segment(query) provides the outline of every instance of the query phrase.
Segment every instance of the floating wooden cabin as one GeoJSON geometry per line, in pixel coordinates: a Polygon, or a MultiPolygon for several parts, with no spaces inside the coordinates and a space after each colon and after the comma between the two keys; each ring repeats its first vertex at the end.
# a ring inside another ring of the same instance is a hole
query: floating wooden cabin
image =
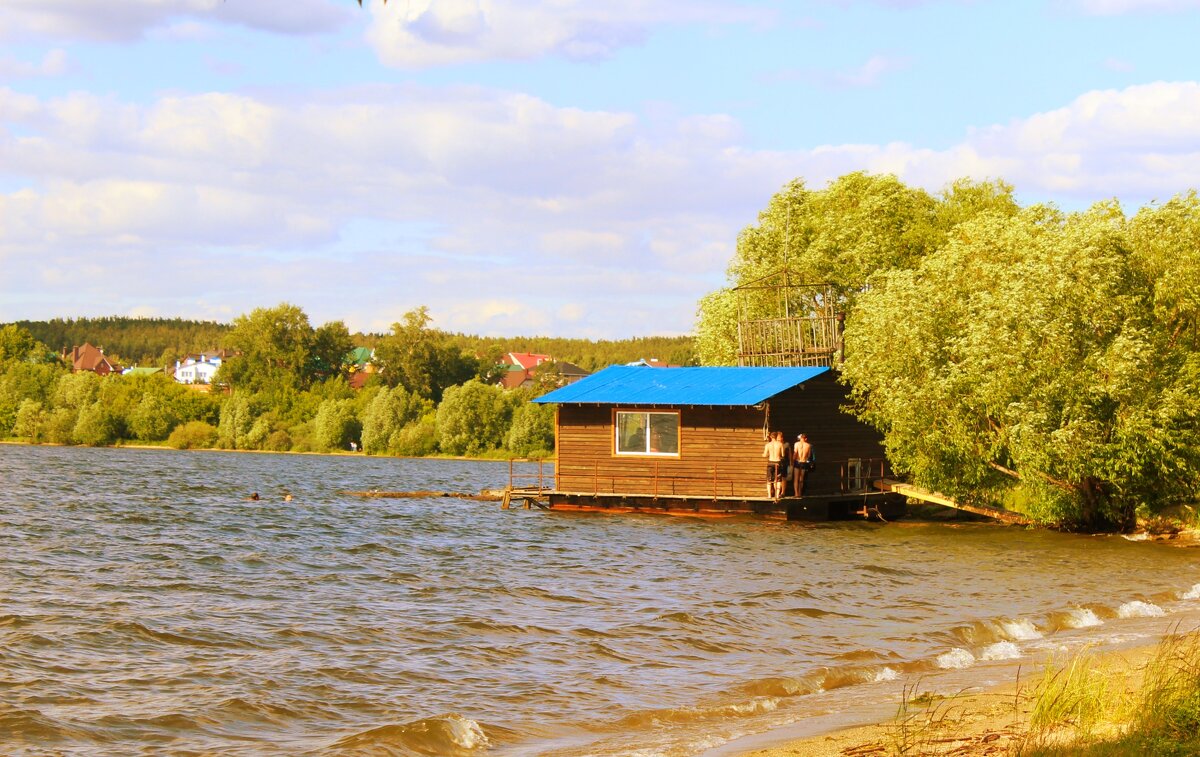
{"type": "Polygon", "coordinates": [[[714,515],[752,513],[797,519],[836,519],[878,515],[890,520],[903,512],[904,499],[876,487],[889,473],[879,433],[844,411],[846,392],[829,366],[655,368],[642,366],[613,366],[534,400],[557,405],[555,473],[552,486],[538,489],[537,495],[553,509],[642,510],[714,515]],[[790,444],[801,433],[807,434],[816,452],[816,467],[809,475],[804,497],[769,498],[763,452],[766,431],[782,431],[790,444]]]}

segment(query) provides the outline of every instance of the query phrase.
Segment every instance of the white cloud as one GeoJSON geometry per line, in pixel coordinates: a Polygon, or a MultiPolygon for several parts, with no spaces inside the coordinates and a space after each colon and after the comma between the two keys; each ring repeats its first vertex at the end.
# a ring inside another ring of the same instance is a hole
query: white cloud
{"type": "Polygon", "coordinates": [[[80,93],[46,100],[0,88],[0,308],[0,319],[143,311],[221,319],[287,299],[305,307],[315,321],[345,318],[352,328],[385,329],[411,307],[426,303],[443,327],[500,334],[551,333],[597,336],[686,332],[699,296],[720,284],[738,233],[786,180],[800,175],[813,188],[850,171],[890,172],[933,191],[962,176],[1005,178],[1023,192],[1081,204],[1115,196],[1126,200],[1163,199],[1200,183],[1200,83],[1160,82],[1086,93],[1059,108],[971,131],[945,150],[907,144],[832,144],[785,152],[746,148],[738,125],[724,115],[645,120],[635,114],[563,108],[524,94],[471,88],[437,89],[403,86],[313,93],[297,100],[230,94],[170,95],[144,105],[80,93]]]}
{"type": "Polygon", "coordinates": [[[834,73],[829,76],[829,81],[836,86],[858,88],[873,87],[877,86],[885,75],[908,68],[911,63],[910,59],[905,57],[892,57],[881,55],[873,55],[861,65],[853,69],[834,73]]]}
{"type": "Polygon", "coordinates": [[[323,0],[122,0],[116,2],[98,2],[94,0],[6,0],[0,7],[0,38],[27,42],[33,38],[126,42],[142,38],[150,31],[198,21],[236,25],[285,34],[311,34],[332,32],[352,18],[356,10],[323,0]]]}
{"type": "Polygon", "coordinates": [[[415,68],[489,60],[524,60],[549,55],[578,60],[605,58],[621,48],[642,43],[654,27],[692,23],[761,22],[774,16],[769,12],[711,0],[644,3],[637,0],[610,0],[601,4],[586,0],[410,0],[388,4],[376,3],[369,6],[373,20],[367,36],[383,62],[396,67],[415,68]]]}
{"type": "Polygon", "coordinates": [[[19,60],[10,56],[0,57],[0,79],[10,79],[51,77],[60,76],[68,70],[68,59],[65,51],[61,49],[54,49],[46,52],[41,61],[37,63],[19,60]]]}
{"type": "Polygon", "coordinates": [[[1081,12],[1090,15],[1112,16],[1143,12],[1160,12],[1176,13],[1200,9],[1200,0],[1064,0],[1068,5],[1081,12]]]}

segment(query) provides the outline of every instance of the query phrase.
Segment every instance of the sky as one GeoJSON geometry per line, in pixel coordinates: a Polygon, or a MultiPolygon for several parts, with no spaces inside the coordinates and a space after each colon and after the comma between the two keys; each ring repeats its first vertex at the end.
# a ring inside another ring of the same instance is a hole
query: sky
{"type": "Polygon", "coordinates": [[[352,331],[385,332],[408,311],[426,305],[438,329],[493,336],[539,335],[612,339],[690,333],[699,297],[723,285],[738,235],[786,182],[798,177],[814,190],[853,170],[890,174],[935,193],[960,177],[1013,183],[1021,203],[1050,202],[1070,211],[1115,198],[1130,212],[1200,186],[1200,0],[810,0],[804,2],[701,0],[389,0],[188,0],[0,0],[0,322],[105,315],[173,317],[222,321],[285,301],[302,307],[314,324],[343,320],[352,331]]]}

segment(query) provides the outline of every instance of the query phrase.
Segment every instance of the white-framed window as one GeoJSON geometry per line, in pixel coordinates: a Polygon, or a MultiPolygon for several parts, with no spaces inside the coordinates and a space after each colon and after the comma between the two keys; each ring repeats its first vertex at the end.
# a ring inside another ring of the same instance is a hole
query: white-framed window
{"type": "Polygon", "coordinates": [[[679,457],[680,415],[678,411],[616,411],[614,421],[614,447],[616,455],[666,456],[679,457]]]}

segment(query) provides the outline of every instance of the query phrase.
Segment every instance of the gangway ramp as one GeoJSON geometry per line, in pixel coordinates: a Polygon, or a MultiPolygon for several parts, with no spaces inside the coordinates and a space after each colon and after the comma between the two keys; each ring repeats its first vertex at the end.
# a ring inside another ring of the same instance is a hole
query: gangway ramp
{"type": "Polygon", "coordinates": [[[1033,521],[1025,515],[986,505],[961,503],[945,495],[936,492],[932,492],[913,485],[887,479],[881,479],[876,484],[880,489],[897,493],[910,498],[991,518],[1008,524],[1027,526],[1033,525],[1033,521]]]}

